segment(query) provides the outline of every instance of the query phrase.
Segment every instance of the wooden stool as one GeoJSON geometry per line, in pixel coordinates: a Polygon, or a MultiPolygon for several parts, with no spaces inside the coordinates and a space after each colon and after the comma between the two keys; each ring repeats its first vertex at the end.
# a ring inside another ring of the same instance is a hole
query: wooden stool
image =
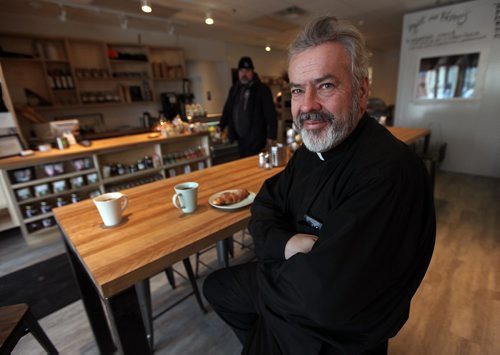
{"type": "Polygon", "coordinates": [[[35,337],[48,354],[58,354],[56,349],[44,332],[26,304],[17,304],[13,305],[0,307],[0,354],[10,354],[21,338],[29,332],[35,337]]]}

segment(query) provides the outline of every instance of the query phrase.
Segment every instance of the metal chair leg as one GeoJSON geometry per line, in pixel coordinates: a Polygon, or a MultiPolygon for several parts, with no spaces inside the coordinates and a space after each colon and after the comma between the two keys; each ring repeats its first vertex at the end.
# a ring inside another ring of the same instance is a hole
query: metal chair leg
{"type": "Polygon", "coordinates": [[[192,286],[193,291],[200,308],[204,314],[205,313],[207,312],[203,304],[203,303],[194,274],[192,268],[189,257],[185,259],[184,258],[183,262],[186,272],[187,273],[192,286]]]}
{"type": "Polygon", "coordinates": [[[168,280],[173,290],[174,289],[176,288],[176,284],[174,274],[173,267],[169,267],[165,269],[165,273],[168,280]]]}

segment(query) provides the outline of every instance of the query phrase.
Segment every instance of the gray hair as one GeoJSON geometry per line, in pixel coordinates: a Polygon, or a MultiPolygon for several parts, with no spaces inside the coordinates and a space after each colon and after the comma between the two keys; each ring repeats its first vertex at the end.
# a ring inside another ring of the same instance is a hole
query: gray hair
{"type": "Polygon", "coordinates": [[[289,47],[288,56],[289,61],[294,56],[310,48],[315,47],[328,42],[336,42],[341,44],[347,51],[351,60],[351,70],[353,78],[353,92],[357,92],[363,81],[368,75],[368,53],[364,38],[357,28],[348,22],[339,20],[332,16],[320,17],[312,21],[298,34],[296,38],[289,47]]]}

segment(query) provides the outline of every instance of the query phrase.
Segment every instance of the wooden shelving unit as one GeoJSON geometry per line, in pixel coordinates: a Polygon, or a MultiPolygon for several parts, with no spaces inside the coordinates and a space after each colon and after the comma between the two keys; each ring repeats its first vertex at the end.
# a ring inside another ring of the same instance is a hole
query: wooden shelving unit
{"type": "Polygon", "coordinates": [[[59,109],[79,109],[101,105],[148,104],[157,102],[159,91],[164,90],[163,82],[182,81],[185,76],[185,59],[183,49],[174,47],[159,47],[122,43],[109,43],[86,39],[37,37],[11,34],[0,34],[0,45],[5,53],[16,57],[0,57],[15,106],[20,107],[27,105],[43,111],[59,109]],[[29,90],[37,96],[28,97],[25,89],[29,90]]]}

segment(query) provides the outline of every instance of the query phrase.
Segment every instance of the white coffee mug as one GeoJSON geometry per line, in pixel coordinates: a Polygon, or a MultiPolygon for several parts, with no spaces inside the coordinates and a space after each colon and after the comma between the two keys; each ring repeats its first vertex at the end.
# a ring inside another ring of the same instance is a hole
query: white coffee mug
{"type": "Polygon", "coordinates": [[[128,197],[120,192],[113,192],[111,193],[107,193],[97,196],[93,200],[98,210],[103,222],[105,226],[110,227],[118,224],[121,222],[122,216],[123,211],[128,207],[128,197]]]}
{"type": "Polygon", "coordinates": [[[177,185],[174,187],[175,191],[172,201],[175,207],[181,209],[183,213],[191,213],[195,211],[197,207],[197,199],[198,183],[194,182],[186,182],[177,185]]]}

